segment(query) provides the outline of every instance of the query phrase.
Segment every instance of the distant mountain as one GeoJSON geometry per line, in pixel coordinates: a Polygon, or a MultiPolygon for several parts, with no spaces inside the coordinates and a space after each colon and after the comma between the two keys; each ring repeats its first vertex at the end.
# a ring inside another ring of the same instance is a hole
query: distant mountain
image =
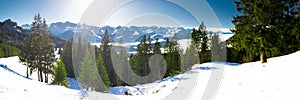
{"type": "MultiPolygon", "coordinates": [[[[69,22],[57,22],[49,25],[49,28],[52,36],[56,36],[64,40],[68,40],[71,37],[76,33],[81,34],[87,34],[90,41],[90,42],[97,43],[101,42],[102,38],[104,35],[105,30],[107,30],[111,41],[117,42],[122,38],[124,43],[140,41],[143,35],[145,35],[160,39],[163,39],[170,38],[175,34],[177,35],[178,39],[182,39],[187,38],[187,34],[192,32],[192,29],[186,29],[182,27],[168,27],[148,26],[140,26],[142,27],[136,26],[129,26],[131,27],[121,26],[115,27],[107,26],[99,27],[86,25],[84,24],[77,24],[69,22]]],[[[231,33],[227,31],[221,32],[223,31],[216,31],[219,33],[224,33],[229,34],[231,33]]],[[[213,29],[216,30],[218,29],[213,29]]]]}
{"type": "MultiPolygon", "coordinates": [[[[0,23],[0,43],[4,43],[17,47],[19,49],[21,49],[22,44],[29,36],[32,32],[29,30],[31,25],[27,24],[20,26],[17,25],[17,22],[12,21],[11,19],[8,19],[0,23]]],[[[51,35],[51,39],[52,39],[56,46],[57,47],[62,47],[64,45],[65,41],[61,39],[51,35]]]]}
{"type": "MultiPolygon", "coordinates": [[[[176,33],[177,37],[178,40],[185,39],[186,39],[188,34],[190,35],[192,32],[192,28],[174,27],[169,27],[147,26],[129,26],[131,27],[123,26],[119,26],[115,27],[107,26],[100,27],[87,25],[83,24],[79,24],[68,22],[57,22],[49,25],[50,34],[53,36],[57,37],[65,41],[74,36],[74,34],[85,34],[90,42],[93,43],[100,43],[102,40],[103,35],[104,37],[104,32],[107,30],[108,33],[111,41],[114,41],[116,44],[121,38],[123,41],[123,43],[127,43],[140,42],[142,38],[144,35],[149,36],[153,39],[151,40],[154,41],[158,39],[163,43],[165,42],[167,38],[171,39],[176,33]]],[[[209,28],[214,32],[216,32],[224,34],[232,34],[232,33],[225,29],[215,28],[209,28]]],[[[30,25],[29,24],[22,25],[22,27],[26,29],[30,29],[30,25]]]]}
{"type": "Polygon", "coordinates": [[[161,39],[170,38],[175,34],[177,35],[178,39],[186,38],[187,34],[187,33],[191,33],[191,29],[187,30],[182,27],[162,27],[154,26],[148,27],[144,26],[140,27],[136,26],[129,26],[131,27],[121,26],[116,27],[106,26],[100,27],[92,26],[81,24],[77,24],[69,22],[61,23],[63,22],[56,22],[58,23],[53,23],[49,25],[50,32],[52,36],[56,36],[64,40],[68,40],[71,37],[76,33],[83,34],[88,34],[88,36],[91,41],[91,42],[95,42],[97,43],[102,41],[101,37],[105,36],[104,35],[105,30],[107,30],[110,37],[110,40],[117,42],[122,38],[124,43],[129,42],[140,41],[141,37],[144,35],[154,35],[158,37],[155,37],[161,39]]]}

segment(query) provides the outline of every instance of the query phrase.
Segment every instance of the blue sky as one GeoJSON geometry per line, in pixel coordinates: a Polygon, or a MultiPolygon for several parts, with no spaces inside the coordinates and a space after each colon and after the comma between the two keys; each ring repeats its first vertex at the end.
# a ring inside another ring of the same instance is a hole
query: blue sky
{"type": "MultiPolygon", "coordinates": [[[[92,25],[107,25],[111,25],[113,26],[117,24],[124,25],[142,25],[145,23],[150,25],[155,23],[158,25],[166,23],[175,23],[189,27],[197,27],[200,21],[206,21],[208,27],[219,27],[215,24],[220,24],[224,28],[232,28],[233,26],[231,22],[232,18],[236,13],[235,6],[232,0],[183,0],[170,0],[170,2],[165,2],[162,0],[154,0],[130,2],[121,3],[122,6],[115,6],[117,5],[109,2],[110,1],[99,0],[95,1],[91,0],[1,0],[0,7],[0,21],[10,18],[15,21],[19,24],[31,23],[33,18],[36,13],[40,13],[44,17],[46,18],[48,23],[57,22],[63,22],[68,21],[76,23],[83,21],[89,24],[89,22],[84,20],[84,16],[87,14],[90,16],[101,16],[94,19],[92,25]],[[94,5],[100,8],[90,7],[94,5]],[[214,20],[218,19],[219,23],[214,20]],[[106,11],[110,13],[102,13],[106,11]],[[94,14],[87,13],[88,12],[92,12],[94,14]]],[[[127,0],[118,0],[121,1],[129,1],[127,0]]],[[[87,18],[91,19],[90,17],[87,18]]]]}

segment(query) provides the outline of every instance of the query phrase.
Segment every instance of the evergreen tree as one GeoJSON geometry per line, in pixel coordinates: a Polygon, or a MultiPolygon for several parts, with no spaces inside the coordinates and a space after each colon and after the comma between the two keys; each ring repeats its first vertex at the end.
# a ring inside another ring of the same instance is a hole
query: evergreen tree
{"type": "Polygon", "coordinates": [[[161,46],[159,41],[158,40],[157,38],[156,41],[154,45],[154,49],[153,50],[154,54],[161,54],[161,49],[160,51],[161,46]]]}
{"type": "Polygon", "coordinates": [[[52,75],[53,79],[51,83],[52,84],[61,85],[67,87],[68,87],[69,83],[69,81],[67,79],[67,72],[66,72],[64,63],[61,61],[61,59],[57,60],[55,67],[54,65],[54,68],[53,77],[52,75]]]}
{"type": "Polygon", "coordinates": [[[79,70],[79,74],[77,78],[81,85],[88,90],[91,90],[92,91],[97,89],[97,87],[102,86],[103,88],[104,84],[104,82],[101,86],[100,78],[98,77],[100,77],[97,69],[96,64],[94,61],[92,56],[88,48],[86,48],[84,56],[81,62],[80,63],[79,70]]]}
{"type": "Polygon", "coordinates": [[[176,33],[172,38],[171,42],[167,44],[166,44],[164,48],[167,48],[166,57],[167,68],[165,77],[173,75],[178,74],[181,72],[181,61],[179,49],[179,46],[177,42],[177,38],[176,33]]]}
{"type": "Polygon", "coordinates": [[[282,52],[289,51],[289,48],[287,51],[286,47],[292,47],[294,46],[289,46],[288,42],[291,37],[291,31],[294,26],[289,24],[294,22],[295,15],[294,13],[299,11],[295,9],[299,7],[299,0],[284,0],[286,1],[278,0],[258,0],[254,1],[246,0],[239,0],[235,1],[237,12],[238,10],[239,14],[233,18],[233,23],[236,29],[232,30],[236,35],[230,41],[234,48],[240,51],[243,50],[247,52],[255,52],[260,55],[260,59],[262,63],[267,62],[267,56],[269,57],[277,55],[281,55],[282,52]]]}
{"type": "Polygon", "coordinates": [[[191,67],[195,64],[199,62],[198,55],[198,54],[195,47],[194,43],[187,42],[189,43],[186,44],[190,44],[189,45],[186,50],[184,54],[183,50],[180,55],[182,58],[181,57],[181,62],[182,64],[181,63],[182,68],[181,68],[183,72],[190,70],[191,67]]]}
{"type": "Polygon", "coordinates": [[[218,33],[216,33],[212,35],[211,41],[211,45],[210,49],[212,54],[212,61],[222,61],[226,60],[224,58],[226,57],[222,56],[226,53],[222,52],[225,50],[223,49],[227,49],[222,45],[224,44],[221,44],[220,38],[218,33]]]}
{"type": "Polygon", "coordinates": [[[100,49],[102,50],[100,51],[102,54],[105,66],[107,69],[108,74],[111,84],[109,85],[114,86],[118,83],[117,82],[116,73],[113,67],[111,56],[111,48],[112,46],[108,44],[112,42],[109,39],[109,35],[107,30],[105,30],[104,35],[102,38],[101,45],[100,49]]]}
{"type": "Polygon", "coordinates": [[[99,73],[105,85],[108,86],[110,85],[110,82],[106,68],[104,64],[104,61],[101,54],[100,55],[99,53],[98,58],[96,62],[98,70],[99,73]]]}
{"type": "Polygon", "coordinates": [[[73,66],[72,55],[72,48],[73,38],[70,38],[65,44],[64,46],[61,54],[62,60],[64,63],[66,67],[67,73],[69,77],[75,77],[73,66]]]}
{"type": "MultiPolygon", "coordinates": [[[[29,68],[30,75],[33,71],[37,71],[38,75],[38,80],[42,82],[43,82],[43,72],[45,75],[45,82],[48,83],[48,74],[52,72],[53,62],[55,62],[54,53],[54,49],[53,47],[54,45],[50,37],[49,31],[45,20],[46,19],[42,20],[39,14],[34,17],[34,20],[31,26],[31,30],[33,33],[25,42],[22,49],[22,53],[20,56],[20,60],[25,63],[25,64],[28,68],[27,69],[27,74],[29,68]]],[[[28,78],[28,73],[27,76],[28,78]]]]}
{"type": "MultiPolygon", "coordinates": [[[[148,44],[146,42],[146,36],[144,35],[140,43],[141,44],[138,44],[136,53],[134,58],[134,62],[133,69],[136,74],[140,76],[144,76],[148,75],[150,71],[149,70],[149,60],[148,55],[149,57],[148,51],[149,53],[148,48],[148,44]]],[[[147,83],[147,80],[140,80],[138,81],[142,81],[138,83],[147,83]]]]}
{"type": "Polygon", "coordinates": [[[200,47],[200,51],[199,55],[200,63],[208,62],[210,58],[210,55],[208,51],[208,38],[207,34],[206,27],[204,24],[204,22],[201,22],[201,24],[198,30],[200,35],[200,41],[201,39],[200,45],[201,43],[200,47]]]}

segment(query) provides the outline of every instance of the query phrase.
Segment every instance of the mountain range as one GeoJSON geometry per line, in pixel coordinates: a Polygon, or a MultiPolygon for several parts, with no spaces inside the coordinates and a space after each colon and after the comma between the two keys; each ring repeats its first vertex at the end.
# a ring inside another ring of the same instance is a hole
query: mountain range
{"type": "MultiPolygon", "coordinates": [[[[151,37],[153,41],[157,39],[164,41],[168,38],[172,38],[175,33],[176,35],[178,40],[184,39],[188,38],[188,35],[192,33],[192,28],[174,27],[170,27],[148,26],[119,26],[115,27],[107,26],[100,27],[87,25],[83,24],[79,24],[68,22],[55,22],[57,23],[52,23],[49,25],[50,35],[51,33],[51,38],[56,45],[56,47],[63,47],[65,41],[74,36],[74,34],[86,34],[91,43],[100,43],[104,35],[105,31],[107,31],[109,35],[111,41],[118,42],[121,38],[123,41],[123,43],[127,43],[140,42],[142,38],[144,35],[149,36],[151,37]]],[[[8,41],[23,42],[28,36],[28,34],[33,34],[30,30],[30,24],[26,24],[19,26],[18,27],[17,22],[12,21],[11,19],[8,19],[0,23],[0,32],[1,36],[0,37],[1,43],[4,41],[8,41]]],[[[227,34],[233,34],[227,31],[217,31],[218,33],[227,34]]]]}
{"type": "MultiPolygon", "coordinates": [[[[192,32],[192,28],[174,27],[169,27],[149,26],[129,26],[131,27],[123,26],[119,26],[115,27],[107,26],[99,27],[95,26],[91,26],[83,24],[77,24],[69,22],[57,22],[49,25],[49,29],[50,31],[52,36],[55,36],[60,38],[64,40],[68,40],[70,37],[74,36],[75,33],[84,34],[88,34],[89,40],[91,40],[90,42],[94,43],[98,43],[101,42],[103,35],[104,37],[104,32],[107,30],[108,33],[111,41],[118,42],[122,37],[122,39],[124,43],[135,42],[139,42],[144,35],[153,37],[154,41],[156,38],[161,39],[172,38],[172,37],[175,33],[179,39],[183,39],[187,38],[187,34],[192,32]]],[[[226,32],[218,31],[218,33],[229,34],[231,34],[231,32],[225,31],[226,32]]],[[[28,23],[27,25],[22,25],[23,29],[24,28],[28,27],[28,23]]]]}

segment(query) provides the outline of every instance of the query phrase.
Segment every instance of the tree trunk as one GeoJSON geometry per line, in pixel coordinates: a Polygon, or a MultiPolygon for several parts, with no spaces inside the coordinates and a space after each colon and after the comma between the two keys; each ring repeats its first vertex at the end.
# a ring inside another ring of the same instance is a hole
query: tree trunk
{"type": "Polygon", "coordinates": [[[39,71],[40,77],[40,81],[43,82],[43,80],[42,71],[39,71]]]}
{"type": "Polygon", "coordinates": [[[267,62],[266,55],[265,51],[261,51],[260,53],[260,57],[261,63],[266,63],[267,62]]]}
{"type": "Polygon", "coordinates": [[[29,72],[28,74],[29,69],[28,71],[29,67],[27,65],[26,74],[27,75],[26,78],[29,78],[29,72]]]}
{"type": "Polygon", "coordinates": [[[39,72],[41,70],[37,69],[38,81],[42,81],[41,80],[39,72]]]}
{"type": "Polygon", "coordinates": [[[48,83],[48,73],[45,73],[45,83],[48,83]]]}
{"type": "Polygon", "coordinates": [[[48,67],[46,65],[45,74],[44,72],[45,76],[45,83],[48,83],[48,74],[47,69],[48,67]]]}

